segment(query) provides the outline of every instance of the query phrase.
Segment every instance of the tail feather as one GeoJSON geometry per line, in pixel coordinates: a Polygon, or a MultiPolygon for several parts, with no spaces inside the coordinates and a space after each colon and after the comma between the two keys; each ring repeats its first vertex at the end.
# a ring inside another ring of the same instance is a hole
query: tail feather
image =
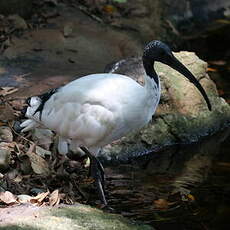
{"type": "Polygon", "coordinates": [[[29,118],[28,120],[24,121],[21,125],[22,129],[23,127],[22,132],[23,132],[27,131],[42,125],[41,121],[42,111],[46,102],[52,95],[58,91],[58,88],[56,88],[38,96],[34,96],[27,99],[26,98],[26,103],[28,106],[23,109],[22,113],[25,118],[29,118]]]}
{"type": "Polygon", "coordinates": [[[40,115],[41,111],[37,111],[37,110],[41,104],[42,103],[40,98],[37,96],[33,96],[35,97],[31,97],[29,101],[28,99],[28,106],[25,113],[25,117],[32,119],[36,121],[39,121],[40,119],[40,115]]]}
{"type": "Polygon", "coordinates": [[[39,97],[35,96],[34,97],[28,98],[26,101],[26,103],[29,105],[23,109],[22,112],[22,113],[25,118],[29,118],[20,124],[21,129],[22,128],[21,132],[25,132],[33,129],[40,126],[39,120],[41,112],[36,112],[36,111],[39,107],[41,103],[41,99],[39,97]]]}

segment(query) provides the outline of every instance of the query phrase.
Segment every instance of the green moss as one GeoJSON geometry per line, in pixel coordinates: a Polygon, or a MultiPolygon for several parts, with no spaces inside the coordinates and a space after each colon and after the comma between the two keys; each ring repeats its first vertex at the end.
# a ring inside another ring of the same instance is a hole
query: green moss
{"type": "Polygon", "coordinates": [[[58,209],[53,210],[53,215],[59,217],[70,219],[72,222],[78,225],[90,230],[97,229],[112,229],[117,229],[130,230],[128,229],[144,230],[153,229],[149,226],[145,225],[141,225],[131,224],[131,222],[121,216],[118,215],[105,213],[99,210],[80,205],[78,206],[70,207],[66,207],[58,209]]]}
{"type": "Polygon", "coordinates": [[[0,229],[13,230],[62,230],[66,229],[71,230],[96,230],[94,229],[103,230],[149,230],[154,229],[150,226],[146,225],[140,225],[133,223],[125,218],[119,215],[106,213],[100,210],[84,205],[76,205],[74,206],[70,206],[46,208],[41,209],[34,215],[26,217],[19,217],[15,220],[13,224],[3,225],[5,226],[0,226],[0,229]]]}

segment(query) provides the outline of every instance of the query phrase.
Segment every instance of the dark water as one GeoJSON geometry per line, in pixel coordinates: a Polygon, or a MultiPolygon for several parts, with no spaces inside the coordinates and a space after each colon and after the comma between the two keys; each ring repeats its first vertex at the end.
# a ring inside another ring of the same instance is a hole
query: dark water
{"type": "Polygon", "coordinates": [[[230,44],[230,24],[228,23],[220,29],[216,30],[212,30],[208,33],[199,37],[185,41],[178,49],[181,50],[186,50],[194,52],[202,59],[208,62],[208,67],[211,68],[208,73],[212,80],[216,83],[219,94],[222,97],[230,104],[230,44]]]}
{"type": "Polygon", "coordinates": [[[106,168],[107,180],[108,200],[110,205],[119,213],[127,217],[153,225],[157,229],[187,229],[191,230],[200,229],[230,229],[230,222],[230,156],[229,152],[230,148],[230,127],[210,137],[204,139],[198,143],[192,144],[172,146],[145,158],[133,160],[132,164],[122,165],[116,167],[106,168]]]}
{"type": "MultiPolygon", "coordinates": [[[[171,146],[159,152],[154,153],[147,158],[134,160],[132,164],[126,165],[121,165],[115,168],[107,168],[107,186],[109,201],[110,205],[119,213],[129,218],[150,224],[157,229],[162,230],[174,229],[181,230],[225,230],[230,229],[230,128],[227,128],[210,137],[207,137],[195,144],[171,146]]],[[[180,48],[183,50],[189,50],[195,52],[199,57],[208,62],[209,66],[209,75],[216,84],[220,96],[230,103],[230,33],[226,34],[226,29],[230,29],[230,26],[207,37],[202,37],[188,42],[189,46],[180,48]]]]}

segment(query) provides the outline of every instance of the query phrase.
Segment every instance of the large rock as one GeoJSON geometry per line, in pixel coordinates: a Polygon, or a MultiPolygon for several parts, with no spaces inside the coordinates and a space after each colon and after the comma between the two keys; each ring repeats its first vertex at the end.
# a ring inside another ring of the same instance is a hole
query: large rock
{"type": "MultiPolygon", "coordinates": [[[[156,70],[160,77],[162,90],[161,100],[152,122],[138,132],[129,135],[107,146],[101,151],[100,156],[105,159],[112,160],[126,161],[132,158],[146,154],[157,148],[170,144],[190,142],[198,141],[201,137],[209,135],[229,124],[230,120],[230,107],[223,98],[219,97],[215,84],[209,77],[207,73],[207,63],[199,59],[194,53],[185,52],[181,52],[174,55],[187,66],[196,77],[206,91],[211,102],[213,111],[209,111],[203,98],[197,89],[185,78],[180,74],[169,67],[160,63],[156,63],[156,70]]],[[[132,58],[122,62],[113,72],[119,73],[123,73],[140,81],[144,71],[141,58],[132,58]]]]}
{"type": "Polygon", "coordinates": [[[116,230],[153,230],[154,228],[150,226],[146,225],[139,224],[135,224],[119,215],[104,213],[100,210],[89,207],[91,206],[81,205],[76,205],[74,206],[62,206],[49,208],[45,208],[29,206],[19,206],[0,210],[0,214],[1,225],[0,229],[29,229],[52,230],[59,230],[57,229],[66,230],[75,230],[83,230],[96,229],[107,230],[111,229],[116,230]]]}

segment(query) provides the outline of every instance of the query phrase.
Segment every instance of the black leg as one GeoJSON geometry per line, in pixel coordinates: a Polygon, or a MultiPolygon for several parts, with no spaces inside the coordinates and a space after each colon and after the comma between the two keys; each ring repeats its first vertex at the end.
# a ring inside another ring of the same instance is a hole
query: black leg
{"type": "Polygon", "coordinates": [[[94,178],[95,182],[94,182],[96,186],[100,199],[103,203],[106,207],[107,205],[107,203],[104,192],[105,191],[104,186],[105,180],[104,173],[104,169],[102,165],[98,159],[90,153],[88,149],[86,147],[82,146],[80,146],[80,149],[85,152],[85,153],[90,159],[90,176],[94,178]]]}

